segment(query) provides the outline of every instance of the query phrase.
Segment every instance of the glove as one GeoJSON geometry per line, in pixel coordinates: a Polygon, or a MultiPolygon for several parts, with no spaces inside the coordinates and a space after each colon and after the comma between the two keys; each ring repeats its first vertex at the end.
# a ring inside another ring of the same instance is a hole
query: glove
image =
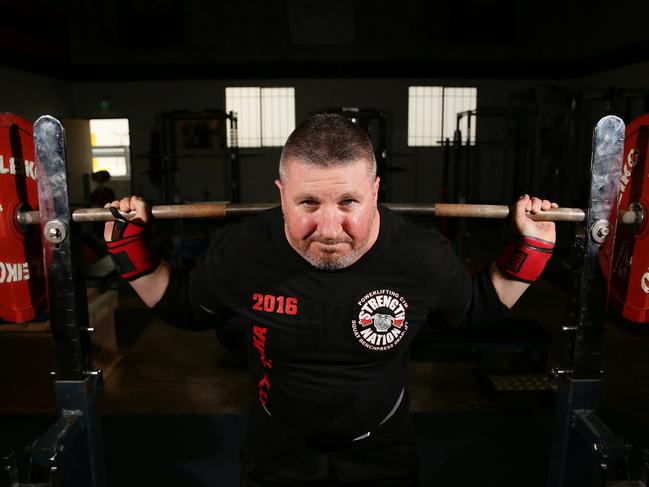
{"type": "Polygon", "coordinates": [[[528,283],[536,281],[541,274],[551,256],[555,243],[533,237],[519,235],[515,239],[510,242],[496,262],[498,269],[508,278],[528,283]]]}
{"type": "Polygon", "coordinates": [[[107,249],[119,274],[124,278],[130,281],[151,273],[159,266],[161,259],[150,246],[148,236],[148,227],[145,223],[137,221],[129,221],[119,213],[115,207],[109,207],[110,211],[117,220],[114,223],[111,235],[111,240],[107,242],[107,249]]]}

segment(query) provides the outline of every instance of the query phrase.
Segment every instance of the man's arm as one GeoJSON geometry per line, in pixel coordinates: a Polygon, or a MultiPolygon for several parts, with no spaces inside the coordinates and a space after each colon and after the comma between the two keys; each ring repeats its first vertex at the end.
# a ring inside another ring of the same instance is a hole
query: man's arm
{"type": "Polygon", "coordinates": [[[149,308],[153,308],[160,300],[164,294],[169,284],[171,272],[170,266],[166,261],[162,260],[160,264],[155,271],[150,274],[141,277],[130,282],[130,284],[143,301],[149,308]]]}
{"type": "MultiPolygon", "coordinates": [[[[145,274],[129,281],[130,284],[147,306],[151,308],[157,304],[165,293],[170,281],[171,270],[169,264],[162,260],[153,271],[149,271],[145,274]]],[[[135,211],[136,215],[133,221],[142,225],[147,225],[150,217],[148,207],[145,201],[141,198],[137,196],[129,196],[106,205],[106,207],[113,207],[122,212],[127,212],[135,211]]],[[[107,222],[104,231],[104,238],[108,245],[114,240],[114,236],[115,222],[107,222]]],[[[128,236],[123,240],[129,240],[128,236]]],[[[116,250],[121,249],[117,246],[116,250]]]]}
{"type": "MultiPolygon", "coordinates": [[[[558,205],[549,201],[530,196],[526,194],[522,196],[515,205],[514,210],[513,220],[516,230],[520,235],[542,240],[553,244],[556,240],[555,222],[535,222],[527,215],[536,214],[557,207],[558,205]]],[[[503,304],[509,308],[513,306],[527,289],[531,283],[513,279],[508,276],[494,263],[490,269],[490,277],[498,296],[503,304]]]]}
{"type": "Polygon", "coordinates": [[[498,268],[495,263],[491,265],[489,272],[491,280],[501,302],[508,308],[512,307],[529,287],[531,283],[527,283],[510,279],[505,276],[498,268]]]}

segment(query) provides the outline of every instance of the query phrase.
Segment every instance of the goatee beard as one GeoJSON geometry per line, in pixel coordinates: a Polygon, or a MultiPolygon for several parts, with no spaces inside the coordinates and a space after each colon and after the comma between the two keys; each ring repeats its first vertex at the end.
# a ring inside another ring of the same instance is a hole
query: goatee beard
{"type": "Polygon", "coordinates": [[[330,257],[322,258],[324,257],[316,257],[310,250],[298,249],[298,253],[314,267],[320,270],[332,271],[333,270],[339,270],[347,267],[354,263],[359,252],[357,249],[353,249],[348,255],[337,255],[331,254],[330,257]]]}

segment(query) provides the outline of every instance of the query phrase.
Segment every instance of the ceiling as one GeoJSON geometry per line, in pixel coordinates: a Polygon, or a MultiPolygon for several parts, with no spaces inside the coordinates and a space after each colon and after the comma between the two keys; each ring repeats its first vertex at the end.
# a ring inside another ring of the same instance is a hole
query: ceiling
{"type": "Polygon", "coordinates": [[[0,0],[1,64],[70,80],[101,80],[318,77],[570,78],[649,60],[649,29],[645,28],[649,2],[624,0],[613,3],[565,1],[526,2],[511,0],[445,0],[441,1],[389,0],[268,0],[229,2],[209,0],[116,0],[112,2],[89,2],[85,0],[38,0],[31,2],[0,0]]]}

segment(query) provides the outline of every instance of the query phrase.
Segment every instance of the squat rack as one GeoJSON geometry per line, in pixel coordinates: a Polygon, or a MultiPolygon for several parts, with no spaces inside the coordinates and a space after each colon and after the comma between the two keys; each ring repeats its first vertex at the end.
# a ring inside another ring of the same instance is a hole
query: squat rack
{"type": "MultiPolygon", "coordinates": [[[[98,396],[102,386],[101,371],[92,368],[86,297],[77,248],[78,236],[70,210],[66,177],[64,131],[57,119],[43,115],[34,125],[36,159],[39,175],[39,214],[44,234],[44,251],[55,365],[54,380],[59,420],[32,445],[32,467],[42,478],[38,486],[101,487],[106,485],[98,396]]],[[[597,257],[601,243],[594,232],[589,231],[599,221],[608,219],[615,205],[623,152],[624,124],[618,117],[604,117],[595,128],[591,173],[591,189],[584,215],[578,225],[577,251],[581,268],[576,285],[577,292],[572,353],[567,368],[556,371],[557,397],[548,487],[565,487],[580,485],[643,485],[616,476],[614,467],[626,461],[626,445],[597,416],[601,378],[602,337],[604,326],[606,286],[598,268],[597,257]]],[[[9,458],[5,470],[13,487],[19,487],[16,464],[9,458]]]]}

